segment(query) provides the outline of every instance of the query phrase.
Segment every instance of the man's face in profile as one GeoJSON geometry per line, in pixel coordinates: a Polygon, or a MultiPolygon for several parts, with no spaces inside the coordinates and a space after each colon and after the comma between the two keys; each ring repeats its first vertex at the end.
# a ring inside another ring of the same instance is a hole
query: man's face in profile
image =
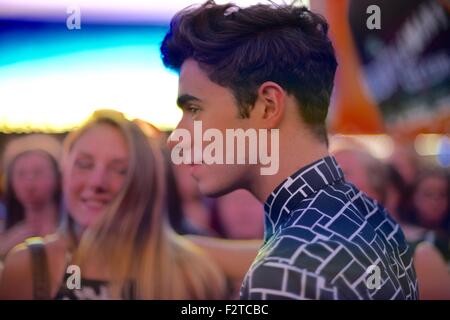
{"type": "MultiPolygon", "coordinates": [[[[210,142],[211,138],[195,136],[194,127],[194,121],[201,122],[202,134],[208,129],[214,129],[219,130],[224,138],[226,137],[226,129],[234,129],[241,128],[245,130],[252,127],[252,120],[248,118],[243,119],[239,117],[239,111],[232,93],[230,89],[221,86],[211,81],[196,61],[189,59],[183,63],[180,71],[179,84],[178,103],[183,111],[183,116],[176,129],[187,129],[191,136],[191,144],[186,150],[203,152],[210,142]],[[203,139],[203,143],[198,143],[203,139]]],[[[194,152],[192,152],[193,158],[190,167],[191,174],[197,182],[200,190],[204,195],[217,196],[244,186],[249,179],[251,172],[257,166],[246,164],[224,164],[207,164],[202,161],[198,164],[194,164],[194,152]]],[[[223,159],[226,159],[226,151],[225,140],[222,146],[223,159]]]]}

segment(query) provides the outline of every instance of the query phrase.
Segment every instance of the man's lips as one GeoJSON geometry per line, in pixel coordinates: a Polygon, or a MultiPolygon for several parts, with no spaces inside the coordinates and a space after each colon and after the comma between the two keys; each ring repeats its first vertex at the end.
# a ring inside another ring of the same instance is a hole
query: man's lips
{"type": "Polygon", "coordinates": [[[194,175],[195,172],[197,168],[198,168],[202,165],[201,164],[197,164],[193,163],[188,165],[189,169],[191,175],[194,175]]]}

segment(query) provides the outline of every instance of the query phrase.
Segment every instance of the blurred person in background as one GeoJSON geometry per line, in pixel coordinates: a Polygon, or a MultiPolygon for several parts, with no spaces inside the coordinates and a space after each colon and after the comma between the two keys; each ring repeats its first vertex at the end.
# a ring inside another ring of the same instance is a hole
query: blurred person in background
{"type": "MultiPolygon", "coordinates": [[[[185,209],[180,190],[180,182],[175,175],[175,171],[176,169],[170,159],[170,153],[167,147],[167,140],[169,133],[160,131],[160,130],[150,123],[141,119],[134,119],[133,122],[137,124],[147,136],[151,137],[157,142],[158,142],[162,150],[165,162],[167,194],[167,207],[168,221],[175,232],[181,235],[189,234],[204,235],[210,235],[209,231],[202,228],[198,227],[189,219],[187,217],[184,211],[185,209]]],[[[189,188],[192,186],[185,186],[185,188],[189,188]]],[[[204,213],[204,214],[206,218],[206,213],[204,213]]]]}
{"type": "Polygon", "coordinates": [[[6,223],[6,208],[0,197],[0,234],[4,232],[5,227],[6,223]]]}
{"type": "MultiPolygon", "coordinates": [[[[403,216],[400,212],[404,206],[402,202],[404,198],[403,193],[400,189],[404,184],[400,174],[396,173],[395,168],[386,167],[382,162],[365,150],[356,148],[354,145],[347,149],[335,150],[334,155],[349,182],[353,183],[361,190],[378,201],[387,208],[387,211],[392,210],[392,216],[400,225],[414,253],[413,258],[415,268],[419,285],[420,299],[450,299],[450,275],[444,257],[440,252],[439,248],[425,239],[426,229],[417,227],[400,218],[403,216]]],[[[421,208],[425,204],[429,209],[434,207],[423,201],[421,208]]],[[[441,206],[435,206],[441,208],[441,206]]]]}
{"type": "Polygon", "coordinates": [[[247,239],[263,239],[264,227],[264,214],[263,205],[249,192],[243,189],[241,189],[229,193],[216,199],[215,205],[212,213],[211,224],[221,237],[229,239],[238,239],[242,240],[247,239]]]}
{"type": "Polygon", "coordinates": [[[125,119],[122,114],[111,111],[101,111],[94,114],[85,125],[69,134],[65,141],[62,166],[64,197],[70,217],[67,222],[67,234],[58,233],[43,239],[34,239],[18,246],[8,254],[0,280],[0,299],[211,299],[224,297],[225,283],[222,274],[198,247],[173,232],[166,221],[165,210],[165,172],[163,156],[158,144],[144,133],[136,124],[125,119]],[[71,273],[66,271],[69,265],[79,266],[81,273],[81,289],[71,290],[67,285],[71,273]]]}
{"type": "Polygon", "coordinates": [[[218,235],[211,226],[211,214],[212,200],[205,197],[201,194],[197,184],[193,177],[191,175],[188,165],[182,164],[180,165],[173,165],[172,167],[175,175],[177,192],[181,199],[181,209],[187,221],[193,227],[190,229],[197,230],[193,233],[212,236],[218,236],[218,235]]]}
{"type": "Polygon", "coordinates": [[[400,223],[405,234],[406,239],[411,243],[416,243],[417,241],[421,241],[426,229],[415,224],[413,222],[409,214],[409,206],[410,190],[400,173],[397,170],[392,164],[387,163],[385,168],[386,178],[386,195],[384,203],[384,206],[395,220],[400,223]]]}
{"type": "Polygon", "coordinates": [[[189,217],[185,214],[186,207],[179,189],[181,188],[175,175],[175,171],[177,170],[170,160],[168,155],[166,159],[167,167],[167,176],[168,198],[168,211],[169,221],[173,229],[180,235],[188,235],[217,236],[209,224],[210,212],[206,211],[207,207],[201,208],[199,217],[196,217],[191,214],[189,217]]]}
{"type": "Polygon", "coordinates": [[[412,144],[396,142],[394,150],[391,156],[389,157],[388,162],[390,164],[396,169],[401,176],[404,182],[407,189],[410,189],[413,185],[418,174],[420,170],[420,160],[412,144]]]}
{"type": "Polygon", "coordinates": [[[17,244],[32,236],[43,236],[55,232],[59,224],[61,197],[61,180],[58,161],[60,157],[61,147],[59,141],[49,136],[35,134],[12,140],[6,147],[3,160],[5,170],[4,185],[5,222],[4,230],[0,235],[0,257],[6,255],[9,250],[17,244]]]}
{"type": "MultiPolygon", "coordinates": [[[[264,233],[264,213],[263,206],[251,193],[244,189],[240,189],[217,198],[213,207],[211,215],[211,225],[217,232],[219,236],[225,239],[240,240],[251,240],[249,243],[228,241],[223,241],[222,245],[228,245],[229,249],[241,250],[241,256],[236,253],[232,253],[226,250],[221,254],[228,257],[234,261],[241,259],[240,263],[248,261],[247,270],[256,255],[258,249],[262,242],[264,233]],[[253,242],[255,245],[255,251],[246,258],[242,253],[246,251],[253,242]]],[[[239,298],[239,291],[245,274],[243,272],[241,277],[233,278],[229,276],[230,284],[233,288],[231,294],[231,298],[239,298]]],[[[227,266],[222,266],[219,259],[218,263],[225,271],[227,266]]]]}
{"type": "Polygon", "coordinates": [[[6,208],[3,201],[3,187],[2,182],[4,178],[3,179],[3,174],[1,166],[0,169],[0,235],[4,230],[6,222],[6,208]]]}
{"type": "Polygon", "coordinates": [[[450,261],[450,215],[449,204],[450,198],[449,177],[448,172],[441,168],[437,167],[426,167],[419,174],[413,186],[410,201],[411,207],[410,216],[417,225],[428,230],[423,236],[424,240],[435,245],[448,262],[450,261]]]}
{"type": "Polygon", "coordinates": [[[419,288],[422,299],[443,299],[450,300],[450,278],[449,274],[450,270],[449,265],[450,258],[449,219],[449,185],[448,174],[443,168],[434,168],[424,167],[416,178],[410,195],[407,200],[411,207],[407,217],[417,224],[416,230],[421,231],[416,239],[411,243],[414,250],[414,262],[419,282],[419,288]]]}
{"type": "Polygon", "coordinates": [[[384,165],[370,154],[370,153],[362,149],[350,148],[346,149],[345,148],[334,151],[333,154],[344,173],[344,175],[348,181],[352,183],[359,189],[365,193],[371,198],[380,203],[384,203],[386,196],[385,182],[386,176],[384,169],[384,165]]]}

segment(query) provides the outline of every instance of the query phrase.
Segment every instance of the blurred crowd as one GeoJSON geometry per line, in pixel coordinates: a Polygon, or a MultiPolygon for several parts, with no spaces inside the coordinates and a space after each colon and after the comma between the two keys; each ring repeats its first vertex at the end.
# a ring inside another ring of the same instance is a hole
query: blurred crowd
{"type": "MultiPolygon", "coordinates": [[[[114,111],[99,111],[82,127],[62,138],[41,134],[31,134],[8,140],[3,152],[1,177],[2,181],[0,209],[0,256],[3,270],[0,276],[0,298],[91,298],[232,299],[237,297],[240,283],[262,240],[264,231],[264,206],[246,190],[239,190],[215,199],[202,197],[186,165],[172,165],[165,142],[168,134],[143,121],[130,121],[114,111]],[[84,285],[91,291],[72,291],[65,289],[66,267],[73,264],[80,265],[84,285]],[[36,271],[47,286],[39,292],[36,285],[36,271]],[[46,262],[42,264],[42,251],[46,262]]],[[[330,150],[343,170],[347,180],[384,206],[401,227],[414,253],[415,265],[422,298],[450,298],[450,205],[450,183],[448,169],[436,165],[428,159],[421,159],[411,146],[398,144],[389,158],[381,160],[372,155],[365,145],[350,138],[337,138],[330,141],[330,150]]]]}

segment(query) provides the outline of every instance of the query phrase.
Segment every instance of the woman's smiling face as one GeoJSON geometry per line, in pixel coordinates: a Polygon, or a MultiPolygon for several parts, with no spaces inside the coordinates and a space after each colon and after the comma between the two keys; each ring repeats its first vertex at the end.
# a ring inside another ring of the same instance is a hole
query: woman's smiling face
{"type": "Polygon", "coordinates": [[[93,223],[104,213],[106,208],[118,194],[122,188],[124,184],[128,168],[129,154],[126,141],[119,129],[109,124],[101,123],[93,126],[83,133],[74,143],[68,157],[68,161],[63,171],[64,183],[64,193],[67,207],[71,215],[78,224],[83,227],[87,227],[93,223]]]}

